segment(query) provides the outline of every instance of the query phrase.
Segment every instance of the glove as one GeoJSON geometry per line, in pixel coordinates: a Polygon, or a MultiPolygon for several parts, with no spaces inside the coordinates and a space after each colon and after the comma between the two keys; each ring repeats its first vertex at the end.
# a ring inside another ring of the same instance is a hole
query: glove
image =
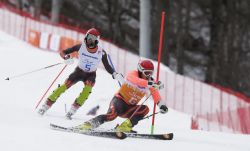
{"type": "Polygon", "coordinates": [[[168,107],[161,101],[157,104],[159,108],[161,113],[164,114],[168,112],[168,107]]]}
{"type": "Polygon", "coordinates": [[[124,82],[124,78],[122,74],[120,73],[115,72],[112,74],[112,78],[117,80],[122,83],[124,82]]]}
{"type": "Polygon", "coordinates": [[[72,59],[68,53],[67,55],[63,52],[64,51],[60,52],[60,56],[64,59],[64,62],[66,65],[70,65],[74,63],[73,57],[72,59]]]}
{"type": "Polygon", "coordinates": [[[71,56],[67,54],[67,55],[62,51],[61,53],[60,51],[60,56],[65,60],[69,59],[70,57],[71,56]]]}
{"type": "Polygon", "coordinates": [[[64,62],[66,65],[70,65],[74,63],[74,59],[72,58],[68,58],[70,59],[65,59],[64,62]]]}
{"type": "Polygon", "coordinates": [[[158,90],[163,89],[164,88],[164,84],[160,81],[157,82],[150,80],[148,82],[149,87],[152,87],[158,90]]]}

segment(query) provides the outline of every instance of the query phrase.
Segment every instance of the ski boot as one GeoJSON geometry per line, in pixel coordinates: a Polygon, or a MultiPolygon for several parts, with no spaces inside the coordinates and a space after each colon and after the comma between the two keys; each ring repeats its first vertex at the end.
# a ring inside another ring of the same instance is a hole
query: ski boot
{"type": "Polygon", "coordinates": [[[45,114],[47,110],[51,107],[54,102],[50,101],[52,100],[47,99],[47,100],[38,111],[38,114],[42,116],[45,114]]]}
{"type": "Polygon", "coordinates": [[[80,105],[75,102],[76,103],[72,104],[70,111],[68,111],[68,113],[66,115],[66,119],[71,120],[72,120],[72,117],[80,107],[80,105]]]}
{"type": "Polygon", "coordinates": [[[94,128],[90,122],[84,122],[84,123],[73,128],[78,130],[81,131],[88,131],[93,129],[94,128]]]}
{"type": "Polygon", "coordinates": [[[132,130],[133,127],[131,122],[128,118],[127,120],[125,120],[122,124],[117,126],[115,129],[120,132],[131,133],[135,133],[137,132],[132,130]]]}
{"type": "Polygon", "coordinates": [[[77,129],[81,131],[87,131],[92,130],[100,126],[100,121],[99,123],[98,119],[94,118],[92,119],[91,119],[88,121],[87,121],[80,125],[75,127],[77,129]]]}

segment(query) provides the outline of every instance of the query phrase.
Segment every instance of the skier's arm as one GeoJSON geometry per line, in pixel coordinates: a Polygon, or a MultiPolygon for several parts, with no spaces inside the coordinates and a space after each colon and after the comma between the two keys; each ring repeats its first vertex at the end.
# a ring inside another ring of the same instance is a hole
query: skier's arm
{"type": "Polygon", "coordinates": [[[60,54],[60,56],[64,59],[68,59],[69,58],[69,54],[74,53],[72,52],[79,51],[80,50],[81,44],[79,44],[74,46],[70,48],[68,48],[66,49],[61,51],[60,54]]]}
{"type": "Polygon", "coordinates": [[[150,92],[152,95],[154,101],[157,105],[161,100],[161,97],[159,91],[156,89],[152,87],[148,90],[150,90],[150,92]]]}
{"type": "Polygon", "coordinates": [[[156,103],[159,108],[161,113],[163,113],[163,114],[168,112],[168,108],[164,102],[163,102],[159,92],[158,89],[153,88],[155,87],[150,87],[150,90],[149,88],[151,95],[152,93],[152,95],[154,102],[155,103],[156,103]]]}
{"type": "Polygon", "coordinates": [[[79,45],[76,45],[70,48],[66,48],[68,49],[63,50],[64,54],[66,54],[66,55],[76,51],[79,51],[81,46],[81,44],[77,44],[79,45]]]}
{"type": "Polygon", "coordinates": [[[111,65],[109,64],[108,57],[106,51],[103,50],[102,57],[102,62],[105,68],[108,73],[113,74],[115,72],[111,65]]]}

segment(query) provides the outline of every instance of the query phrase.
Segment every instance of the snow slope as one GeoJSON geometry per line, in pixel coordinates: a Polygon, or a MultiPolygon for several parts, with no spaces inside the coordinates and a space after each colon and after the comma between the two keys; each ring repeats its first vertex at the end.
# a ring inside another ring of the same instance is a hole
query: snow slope
{"type": "MultiPolygon", "coordinates": [[[[190,130],[190,116],[171,110],[166,115],[157,115],[156,120],[155,133],[170,132],[175,132],[175,137],[173,141],[164,141],[136,139],[129,138],[125,140],[120,140],[87,136],[77,134],[67,133],[51,130],[48,123],[54,123],[69,126],[75,126],[92,117],[86,115],[89,109],[99,104],[101,108],[98,112],[100,114],[106,112],[109,102],[119,87],[116,81],[102,69],[98,69],[97,76],[97,82],[91,95],[82,108],[77,113],[72,121],[69,121],[64,118],[65,112],[70,106],[78,95],[82,88],[83,84],[79,83],[74,86],[57,100],[58,101],[44,117],[40,117],[35,109],[35,105],[64,65],[61,65],[28,75],[18,78],[13,78],[8,81],[4,80],[6,78],[63,61],[57,54],[39,50],[0,31],[0,52],[1,56],[0,61],[0,121],[0,150],[5,151],[14,151],[18,150],[33,151],[47,151],[51,150],[70,151],[84,150],[89,151],[125,151],[129,150],[134,151],[166,150],[175,151],[187,150],[218,151],[250,151],[250,135],[220,133],[190,130]]],[[[140,122],[135,128],[136,131],[150,133],[151,118],[140,122]]],[[[57,84],[63,83],[66,77],[74,70],[76,63],[67,67],[50,92],[57,87],[57,84]]],[[[124,119],[119,118],[112,122],[106,123],[99,128],[111,129],[118,123],[122,122],[124,119]]],[[[152,108],[152,101],[148,100],[147,104],[152,108]]]]}

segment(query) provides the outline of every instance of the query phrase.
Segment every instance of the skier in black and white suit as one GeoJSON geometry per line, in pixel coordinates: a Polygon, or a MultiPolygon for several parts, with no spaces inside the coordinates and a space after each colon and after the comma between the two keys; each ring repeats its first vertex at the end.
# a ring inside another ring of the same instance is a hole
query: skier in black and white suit
{"type": "Polygon", "coordinates": [[[61,51],[60,56],[64,59],[66,63],[71,64],[73,60],[69,55],[74,52],[78,52],[79,59],[79,63],[74,72],[70,74],[68,78],[65,80],[64,84],[60,85],[47,99],[43,106],[39,109],[38,114],[42,115],[54,104],[61,94],[65,92],[69,88],[73,85],[80,81],[84,82],[84,88],[80,94],[75,100],[66,116],[67,119],[71,119],[71,117],[84,103],[87,99],[90,94],[95,83],[96,75],[96,71],[99,64],[101,60],[107,72],[111,74],[114,79],[119,79],[122,75],[115,72],[111,65],[109,64],[107,55],[106,51],[101,48],[99,44],[100,33],[95,28],[91,28],[87,32],[83,43],[74,46],[65,50],[61,51]]]}

